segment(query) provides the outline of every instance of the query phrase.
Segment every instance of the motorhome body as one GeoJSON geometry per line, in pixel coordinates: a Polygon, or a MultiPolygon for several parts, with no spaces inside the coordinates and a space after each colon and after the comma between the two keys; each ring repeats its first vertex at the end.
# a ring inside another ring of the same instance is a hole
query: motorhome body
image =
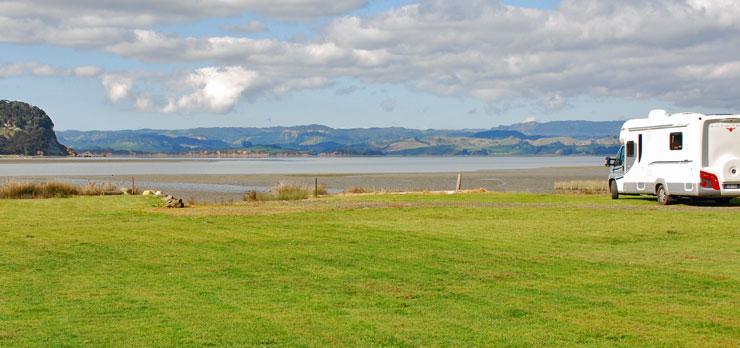
{"type": "Polygon", "coordinates": [[[609,185],[613,198],[618,198],[619,194],[647,194],[656,195],[661,204],[669,204],[673,197],[705,197],[725,202],[734,197],[740,197],[740,115],[707,115],[695,113],[668,114],[665,110],[653,110],[646,119],[635,119],[625,122],[620,131],[620,141],[622,146],[616,158],[607,158],[607,165],[611,166],[609,185]]]}

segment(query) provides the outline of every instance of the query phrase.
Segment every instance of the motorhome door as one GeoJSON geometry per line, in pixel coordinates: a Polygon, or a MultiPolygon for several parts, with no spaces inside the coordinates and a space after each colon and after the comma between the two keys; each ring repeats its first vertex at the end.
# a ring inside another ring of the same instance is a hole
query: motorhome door
{"type": "Polygon", "coordinates": [[[636,147],[635,142],[630,140],[626,143],[625,147],[625,151],[624,172],[628,174],[629,171],[634,165],[636,158],[636,147]]]}

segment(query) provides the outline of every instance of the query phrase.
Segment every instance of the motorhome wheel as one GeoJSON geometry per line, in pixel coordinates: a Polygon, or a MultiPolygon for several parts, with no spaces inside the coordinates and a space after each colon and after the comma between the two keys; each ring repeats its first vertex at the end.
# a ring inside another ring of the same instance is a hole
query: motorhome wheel
{"type": "Polygon", "coordinates": [[[658,202],[662,205],[669,205],[671,202],[671,196],[668,194],[663,185],[660,185],[657,190],[657,196],[658,202]]]}
{"type": "Polygon", "coordinates": [[[614,199],[618,199],[619,197],[618,186],[617,188],[616,180],[611,180],[610,183],[610,188],[611,198],[614,199]]]}

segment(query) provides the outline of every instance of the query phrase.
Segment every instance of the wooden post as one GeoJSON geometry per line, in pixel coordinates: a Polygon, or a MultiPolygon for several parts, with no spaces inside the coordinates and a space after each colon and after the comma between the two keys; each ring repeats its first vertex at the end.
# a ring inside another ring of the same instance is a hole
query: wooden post
{"type": "Polygon", "coordinates": [[[318,198],[318,179],[319,178],[315,177],[315,184],[314,197],[317,198],[318,198]]]}
{"type": "Polygon", "coordinates": [[[460,191],[461,190],[462,178],[462,174],[460,173],[458,173],[456,185],[456,191],[460,191]]]}
{"type": "Polygon", "coordinates": [[[131,193],[132,195],[136,194],[135,179],[133,175],[131,178],[132,184],[131,193]]]}

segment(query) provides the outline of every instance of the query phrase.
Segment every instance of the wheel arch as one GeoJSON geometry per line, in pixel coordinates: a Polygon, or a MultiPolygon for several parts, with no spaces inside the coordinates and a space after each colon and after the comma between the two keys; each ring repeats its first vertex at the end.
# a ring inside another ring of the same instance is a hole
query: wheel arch
{"type": "Polygon", "coordinates": [[[664,179],[660,178],[661,179],[657,179],[654,184],[654,194],[656,194],[657,195],[659,187],[661,187],[662,186],[665,190],[667,194],[671,194],[670,193],[668,186],[666,184],[664,179]]]}

